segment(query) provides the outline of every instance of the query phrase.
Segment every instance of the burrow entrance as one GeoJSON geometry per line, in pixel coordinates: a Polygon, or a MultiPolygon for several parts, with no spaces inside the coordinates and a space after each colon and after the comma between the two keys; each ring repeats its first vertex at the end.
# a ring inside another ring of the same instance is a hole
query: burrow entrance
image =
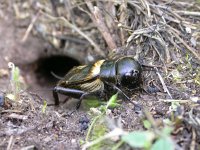
{"type": "Polygon", "coordinates": [[[64,77],[67,72],[72,68],[75,66],[81,65],[79,64],[81,63],[77,60],[71,57],[66,56],[56,55],[57,56],[46,57],[40,58],[34,62],[28,65],[23,65],[25,66],[23,70],[24,74],[26,75],[28,74],[27,82],[29,87],[31,87],[28,89],[32,92],[36,93],[42,97],[46,99],[52,99],[52,90],[53,88],[60,79],[54,76],[64,77]]]}
{"type": "Polygon", "coordinates": [[[41,58],[39,59],[35,62],[36,64],[35,74],[37,79],[38,84],[42,85],[43,84],[51,85],[52,84],[57,84],[55,83],[59,80],[56,76],[60,77],[64,77],[64,76],[69,70],[75,66],[81,65],[80,64],[76,59],[69,57],[65,56],[61,56],[57,55],[59,56],[53,56],[45,58],[41,58]]]}

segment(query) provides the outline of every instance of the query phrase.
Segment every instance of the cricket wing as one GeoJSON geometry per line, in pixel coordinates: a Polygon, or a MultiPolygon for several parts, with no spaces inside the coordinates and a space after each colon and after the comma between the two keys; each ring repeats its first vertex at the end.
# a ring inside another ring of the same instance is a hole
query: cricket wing
{"type": "Polygon", "coordinates": [[[65,86],[76,84],[81,84],[94,79],[98,77],[100,72],[100,68],[101,64],[105,61],[104,60],[100,60],[93,64],[81,66],[75,67],[67,73],[65,77],[58,83],[60,85],[65,84],[65,86]]]}

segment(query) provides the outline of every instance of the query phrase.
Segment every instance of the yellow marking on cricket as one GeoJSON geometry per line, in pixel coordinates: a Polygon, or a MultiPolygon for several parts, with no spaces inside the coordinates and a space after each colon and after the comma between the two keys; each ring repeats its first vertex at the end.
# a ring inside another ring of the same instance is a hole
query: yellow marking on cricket
{"type": "Polygon", "coordinates": [[[93,76],[92,77],[99,75],[101,67],[101,66],[105,60],[100,60],[95,63],[94,64],[91,68],[90,72],[86,78],[89,77],[93,76]]]}

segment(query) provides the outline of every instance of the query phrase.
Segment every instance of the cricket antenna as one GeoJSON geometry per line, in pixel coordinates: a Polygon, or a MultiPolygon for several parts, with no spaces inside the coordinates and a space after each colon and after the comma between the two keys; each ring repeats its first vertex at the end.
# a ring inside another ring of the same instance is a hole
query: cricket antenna
{"type": "Polygon", "coordinates": [[[65,79],[63,77],[59,76],[52,71],[51,72],[50,71],[51,75],[57,79],[62,80],[60,79],[65,79]]]}

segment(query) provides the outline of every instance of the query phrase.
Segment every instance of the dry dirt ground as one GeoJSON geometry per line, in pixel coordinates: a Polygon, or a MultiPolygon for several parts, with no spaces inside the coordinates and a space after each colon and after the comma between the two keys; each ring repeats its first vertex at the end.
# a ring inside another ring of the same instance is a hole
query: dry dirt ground
{"type": "Polygon", "coordinates": [[[46,46],[43,41],[35,37],[29,37],[25,43],[22,43],[21,40],[26,30],[21,23],[19,25],[13,16],[11,11],[10,13],[9,8],[5,11],[1,10],[0,29],[0,66],[1,70],[0,85],[0,91],[3,92],[7,91],[10,87],[10,77],[8,67],[8,62],[12,62],[19,67],[24,81],[28,86],[28,90],[24,92],[21,96],[25,101],[30,101],[31,105],[27,104],[26,108],[15,108],[18,110],[11,110],[8,112],[1,108],[0,123],[0,137],[1,141],[0,145],[0,149],[20,149],[29,146],[38,149],[80,149],[79,140],[84,137],[85,132],[80,131],[79,118],[87,114],[83,110],[76,113],[70,117],[60,116],[64,113],[57,108],[51,107],[47,107],[46,114],[42,113],[42,108],[44,100],[47,100],[48,103],[52,103],[51,100],[52,98],[51,89],[53,85],[50,86],[47,81],[44,85],[36,79],[40,78],[31,74],[34,74],[34,65],[30,64],[38,60],[43,54],[37,52],[45,52],[46,46]],[[27,117],[24,121],[22,118],[22,120],[14,118],[10,118],[9,115],[15,113],[15,111],[19,111],[19,113],[27,117]],[[38,89],[37,90],[35,95],[34,89],[38,89]],[[30,93],[28,92],[33,91],[30,93]]]}
{"type": "MultiPolygon", "coordinates": [[[[23,81],[26,83],[27,87],[25,91],[21,93],[20,98],[24,104],[20,105],[16,104],[11,107],[9,103],[5,108],[0,108],[0,149],[20,149],[24,148],[29,149],[80,149],[80,141],[84,140],[87,130],[82,130],[82,126],[79,122],[81,118],[86,117],[91,118],[88,114],[88,110],[82,107],[81,109],[69,116],[67,114],[75,108],[75,103],[69,104],[68,102],[66,105],[58,107],[48,105],[44,113],[43,110],[45,100],[49,104],[53,104],[53,99],[51,89],[56,84],[56,79],[44,79],[48,76],[43,76],[35,72],[36,63],[38,59],[48,54],[47,53],[48,46],[45,42],[38,38],[33,36],[29,36],[25,43],[21,41],[25,33],[27,22],[20,23],[13,17],[12,12],[8,10],[4,11],[0,10],[0,68],[1,72],[0,77],[0,88],[1,94],[10,89],[10,73],[8,67],[8,62],[12,62],[20,68],[23,81]]],[[[138,92],[134,97],[135,100],[144,105],[154,114],[155,119],[159,121],[166,117],[167,112],[169,109],[169,105],[165,103],[158,101],[158,98],[167,98],[166,94],[161,93],[156,95],[154,94],[148,94],[144,92],[138,92]]],[[[133,106],[125,101],[123,101],[122,106],[118,109],[112,110],[111,117],[114,118],[122,117],[123,127],[124,129],[129,131],[134,130],[143,129],[140,120],[140,115],[133,107],[133,106]]],[[[187,149],[190,144],[191,132],[189,128],[184,128],[173,135],[175,140],[183,139],[179,143],[183,148],[187,149]]],[[[178,92],[170,89],[170,91],[176,99],[184,98],[182,94],[181,97],[178,92]]],[[[199,93],[199,87],[190,84],[191,89],[196,89],[199,93]]],[[[197,143],[200,142],[198,138],[197,143]]],[[[189,95],[185,95],[186,98],[189,95]]],[[[78,62],[75,63],[77,66],[78,62]]]]}

